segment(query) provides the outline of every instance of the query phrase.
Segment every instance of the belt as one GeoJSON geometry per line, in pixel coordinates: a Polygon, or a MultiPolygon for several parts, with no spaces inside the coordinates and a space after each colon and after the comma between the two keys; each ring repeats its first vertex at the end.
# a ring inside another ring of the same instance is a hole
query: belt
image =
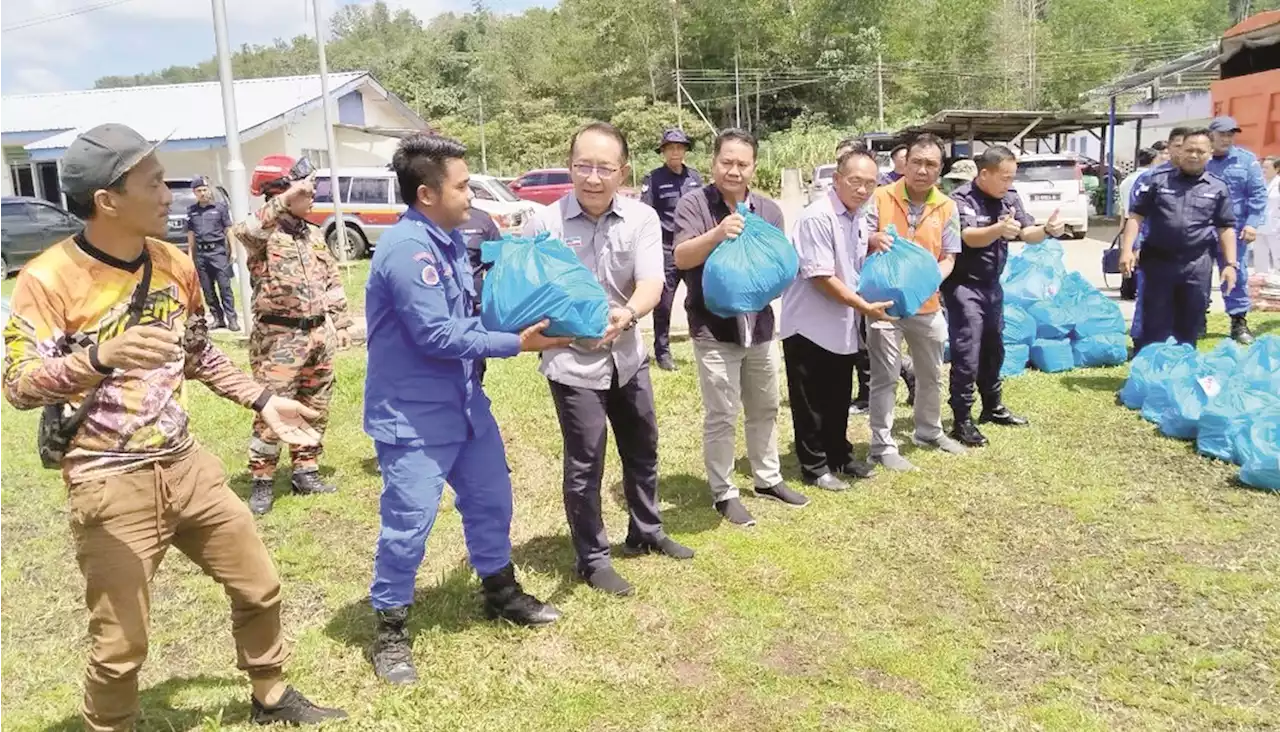
{"type": "Polygon", "coordinates": [[[307,331],[324,325],[326,320],[325,316],[316,316],[301,318],[296,318],[270,314],[258,315],[258,321],[265,324],[292,328],[307,331]]]}

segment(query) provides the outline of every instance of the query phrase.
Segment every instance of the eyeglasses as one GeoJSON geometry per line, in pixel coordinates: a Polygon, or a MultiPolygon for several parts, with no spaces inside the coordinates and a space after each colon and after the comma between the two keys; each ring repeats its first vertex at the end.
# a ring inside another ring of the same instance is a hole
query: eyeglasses
{"type": "Polygon", "coordinates": [[[851,175],[849,176],[836,176],[837,179],[841,180],[855,191],[865,191],[874,190],[877,186],[877,180],[874,179],[856,178],[851,175]]]}
{"type": "Polygon", "coordinates": [[[588,179],[593,175],[597,175],[602,179],[610,177],[617,173],[620,169],[611,166],[595,164],[579,163],[572,166],[573,173],[583,179],[588,179]]]}

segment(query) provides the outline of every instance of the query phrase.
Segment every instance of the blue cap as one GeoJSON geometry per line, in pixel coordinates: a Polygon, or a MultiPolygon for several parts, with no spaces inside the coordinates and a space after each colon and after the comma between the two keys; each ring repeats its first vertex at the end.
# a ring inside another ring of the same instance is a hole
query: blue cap
{"type": "Polygon", "coordinates": [[[670,128],[665,130],[658,146],[656,149],[660,154],[662,147],[673,143],[685,145],[689,150],[693,150],[693,142],[684,131],[678,128],[670,128]]]}
{"type": "Polygon", "coordinates": [[[1241,130],[1234,118],[1227,116],[1221,116],[1213,119],[1209,124],[1208,128],[1211,132],[1228,133],[1240,132],[1241,130]]]}
{"type": "Polygon", "coordinates": [[[204,186],[208,186],[209,182],[207,177],[197,175],[199,176],[194,176],[191,180],[191,188],[194,189],[204,186]]]}

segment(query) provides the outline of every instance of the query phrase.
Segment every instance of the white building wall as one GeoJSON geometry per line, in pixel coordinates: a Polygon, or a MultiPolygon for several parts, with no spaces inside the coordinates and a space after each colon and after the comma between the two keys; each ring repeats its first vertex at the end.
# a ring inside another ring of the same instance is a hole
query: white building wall
{"type": "MultiPolygon", "coordinates": [[[[1141,145],[1146,148],[1158,140],[1167,139],[1169,131],[1175,126],[1206,127],[1212,116],[1211,94],[1207,91],[1175,95],[1154,101],[1131,105],[1126,112],[1156,112],[1160,117],[1143,121],[1141,145]]],[[[1115,143],[1116,162],[1133,162],[1135,146],[1138,142],[1136,135],[1136,122],[1116,128],[1115,143]]],[[[1088,132],[1072,135],[1069,139],[1068,148],[1099,160],[1102,150],[1101,142],[1088,132]]]]}

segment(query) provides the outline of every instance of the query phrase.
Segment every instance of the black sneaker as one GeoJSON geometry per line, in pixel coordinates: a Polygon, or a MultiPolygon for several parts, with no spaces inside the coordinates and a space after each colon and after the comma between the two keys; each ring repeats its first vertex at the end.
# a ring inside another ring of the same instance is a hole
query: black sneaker
{"type": "Polygon", "coordinates": [[[1234,340],[1242,345],[1250,345],[1254,342],[1255,338],[1247,323],[1247,317],[1244,315],[1232,315],[1231,320],[1230,337],[1234,340]]]}
{"type": "Polygon", "coordinates": [[[755,490],[757,497],[767,498],[778,501],[788,506],[796,508],[804,507],[809,503],[809,499],[802,494],[787,487],[785,483],[780,483],[767,488],[756,488],[755,490]]]}
{"type": "Polygon", "coordinates": [[[842,475],[860,479],[870,478],[874,473],[874,466],[870,463],[861,461],[853,457],[845,464],[836,468],[836,472],[842,475]]]}
{"type": "Polygon", "coordinates": [[[634,593],[634,587],[622,577],[610,566],[606,566],[586,572],[580,572],[580,575],[585,582],[594,589],[617,596],[628,596],[634,593]]]}
{"type": "Polygon", "coordinates": [[[251,721],[258,725],[285,724],[294,726],[316,724],[332,720],[345,719],[349,716],[341,709],[319,707],[289,685],[275,706],[267,708],[256,697],[252,698],[251,721]]]}
{"type": "Polygon", "coordinates": [[[678,367],[673,358],[669,353],[658,355],[655,362],[659,368],[665,371],[673,372],[678,370],[678,367]]]}
{"type": "Polygon", "coordinates": [[[228,320],[227,329],[232,332],[240,332],[241,328],[237,320],[233,318],[228,320]]]}
{"type": "Polygon", "coordinates": [[[951,434],[953,438],[962,444],[969,447],[982,447],[987,445],[988,441],[971,420],[967,419],[954,422],[953,428],[951,434]]]}
{"type": "Polygon", "coordinates": [[[299,495],[306,495],[332,493],[337,491],[336,485],[323,482],[320,478],[317,469],[299,473],[295,472],[291,478],[292,492],[299,495]]]}
{"type": "Polygon", "coordinates": [[[715,507],[725,520],[733,524],[747,527],[756,525],[756,521],[753,516],[749,513],[738,497],[729,498],[715,503],[715,507]]]}
{"type": "Polygon", "coordinates": [[[272,508],[274,500],[273,478],[255,478],[253,482],[252,492],[248,502],[251,512],[256,515],[263,515],[269,512],[272,508]]]}
{"type": "Polygon", "coordinates": [[[634,557],[654,553],[680,560],[692,559],[695,555],[695,551],[680,544],[669,537],[665,535],[654,541],[627,539],[621,549],[621,554],[626,557],[634,557]]]}

